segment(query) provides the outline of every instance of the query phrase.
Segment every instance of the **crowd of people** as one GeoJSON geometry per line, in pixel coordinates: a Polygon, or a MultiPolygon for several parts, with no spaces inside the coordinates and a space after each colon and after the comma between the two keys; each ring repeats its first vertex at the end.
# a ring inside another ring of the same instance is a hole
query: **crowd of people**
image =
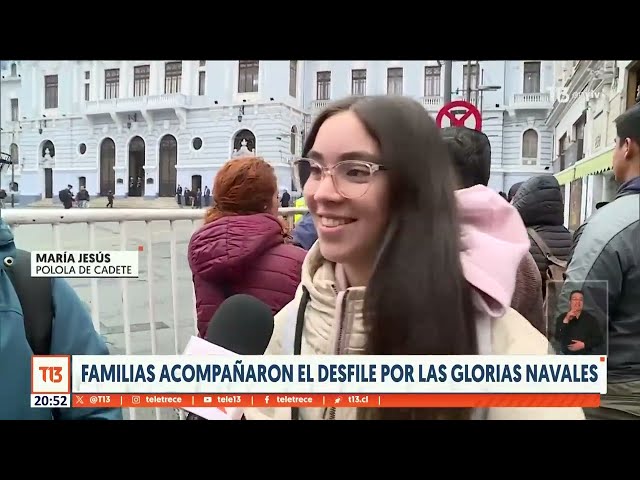
{"type": "MultiPolygon", "coordinates": [[[[564,225],[564,205],[561,187],[552,175],[536,176],[513,186],[505,196],[490,189],[491,146],[486,134],[462,127],[439,128],[421,104],[400,96],[349,97],[331,104],[315,119],[294,169],[309,213],[300,216],[292,231],[277,211],[286,199],[278,196],[277,178],[269,162],[253,156],[232,159],[218,171],[204,225],[192,235],[187,252],[196,295],[198,334],[205,338],[209,321],[224,299],[240,293],[252,295],[268,305],[276,318],[273,334],[265,354],[328,355],[483,355],[608,354],[608,391],[598,409],[564,408],[362,408],[251,408],[244,415],[249,419],[640,419],[640,107],[627,111],[616,120],[617,135],[612,169],[620,186],[615,199],[595,211],[574,235],[564,225]]],[[[79,354],[108,353],[78,298],[65,281],[56,279],[54,293],[57,297],[54,328],[67,331],[68,341],[51,345],[52,353],[79,354]]],[[[2,351],[0,382],[15,382],[16,388],[0,390],[0,418],[34,418],[43,413],[28,409],[29,344],[16,328],[12,350],[2,351]],[[11,371],[2,368],[11,354],[11,371]]],[[[66,415],[121,418],[119,410],[82,409],[66,415]]],[[[1,226],[3,256],[16,255],[8,227],[1,226]]],[[[12,315],[21,316],[17,296],[11,293],[12,315]]]]}

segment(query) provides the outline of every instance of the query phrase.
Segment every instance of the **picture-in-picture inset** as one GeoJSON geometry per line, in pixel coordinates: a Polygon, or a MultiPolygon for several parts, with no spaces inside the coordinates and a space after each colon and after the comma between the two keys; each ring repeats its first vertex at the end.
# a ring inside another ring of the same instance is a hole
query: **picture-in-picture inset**
{"type": "Polygon", "coordinates": [[[547,326],[547,334],[553,353],[561,355],[607,355],[608,349],[608,296],[607,281],[589,281],[585,282],[554,282],[559,284],[552,290],[559,292],[558,298],[553,301],[546,302],[545,318],[547,326]]]}

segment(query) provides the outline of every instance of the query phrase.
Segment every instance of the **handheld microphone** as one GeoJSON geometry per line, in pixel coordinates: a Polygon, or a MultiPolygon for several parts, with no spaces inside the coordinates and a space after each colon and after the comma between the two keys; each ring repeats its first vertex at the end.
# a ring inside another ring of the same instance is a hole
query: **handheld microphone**
{"type": "Polygon", "coordinates": [[[223,302],[216,311],[209,324],[206,335],[206,340],[210,343],[214,344],[240,355],[260,355],[264,354],[272,336],[274,327],[274,321],[271,309],[265,303],[250,295],[238,294],[230,297],[223,302]]]}
{"type": "MultiPolygon", "coordinates": [[[[252,296],[244,294],[237,294],[228,298],[220,305],[211,319],[206,334],[206,340],[196,337],[191,338],[184,352],[185,355],[203,354],[222,355],[263,355],[273,334],[274,321],[271,309],[263,302],[252,296]]],[[[189,412],[187,420],[239,419],[243,416],[240,408],[226,408],[227,414],[217,408],[192,407],[183,409],[189,412]]]]}

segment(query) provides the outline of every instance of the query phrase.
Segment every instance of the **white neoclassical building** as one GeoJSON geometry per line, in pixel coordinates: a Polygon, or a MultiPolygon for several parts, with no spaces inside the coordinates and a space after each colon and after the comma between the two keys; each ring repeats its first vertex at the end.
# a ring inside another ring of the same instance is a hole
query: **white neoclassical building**
{"type": "MultiPolygon", "coordinates": [[[[94,195],[105,195],[110,189],[117,196],[173,196],[177,184],[192,187],[211,185],[218,169],[231,157],[251,153],[265,157],[274,166],[281,188],[291,189],[291,157],[300,153],[305,135],[315,114],[330,101],[349,95],[380,94],[405,95],[419,100],[434,117],[443,105],[443,70],[441,61],[248,61],[151,61],[2,61],[0,98],[1,150],[14,161],[13,177],[23,205],[37,199],[54,197],[65,185],[84,186],[94,195]]],[[[509,61],[453,62],[452,99],[469,98],[482,112],[483,129],[492,142],[492,188],[506,191],[512,184],[537,174],[548,173],[552,157],[552,130],[544,121],[553,102],[553,61],[509,61]]],[[[12,172],[5,168],[2,175],[2,187],[8,190],[12,172]]]]}

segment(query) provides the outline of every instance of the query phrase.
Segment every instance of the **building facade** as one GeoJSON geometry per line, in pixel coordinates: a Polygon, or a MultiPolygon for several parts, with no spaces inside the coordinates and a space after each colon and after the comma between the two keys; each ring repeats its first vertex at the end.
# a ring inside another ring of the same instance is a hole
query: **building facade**
{"type": "Polygon", "coordinates": [[[565,205],[565,225],[573,231],[592,214],[598,202],[613,200],[618,187],[612,172],[612,163],[616,134],[614,121],[618,116],[640,100],[639,61],[585,61],[555,62],[554,69],[556,88],[559,93],[547,121],[548,126],[554,131],[553,154],[553,171],[564,189],[565,205]]]}
{"type": "MultiPolygon", "coordinates": [[[[140,61],[3,61],[1,101],[1,150],[11,155],[14,163],[13,172],[3,168],[2,187],[18,189],[22,205],[36,199],[56,197],[59,190],[70,184],[77,188],[84,184],[92,195],[103,195],[112,190],[116,196],[173,196],[178,184],[191,188],[211,186],[216,172],[230,157],[252,153],[265,157],[275,168],[280,188],[293,189],[291,158],[300,153],[305,133],[315,115],[331,101],[350,95],[394,94],[415,97],[435,117],[443,104],[444,75],[441,61],[140,61]]],[[[491,188],[506,191],[512,184],[538,174],[549,173],[552,156],[552,132],[544,122],[553,101],[553,61],[486,61],[478,62],[452,62],[452,99],[469,99],[482,112],[482,130],[489,136],[493,151],[491,188]]]]}

